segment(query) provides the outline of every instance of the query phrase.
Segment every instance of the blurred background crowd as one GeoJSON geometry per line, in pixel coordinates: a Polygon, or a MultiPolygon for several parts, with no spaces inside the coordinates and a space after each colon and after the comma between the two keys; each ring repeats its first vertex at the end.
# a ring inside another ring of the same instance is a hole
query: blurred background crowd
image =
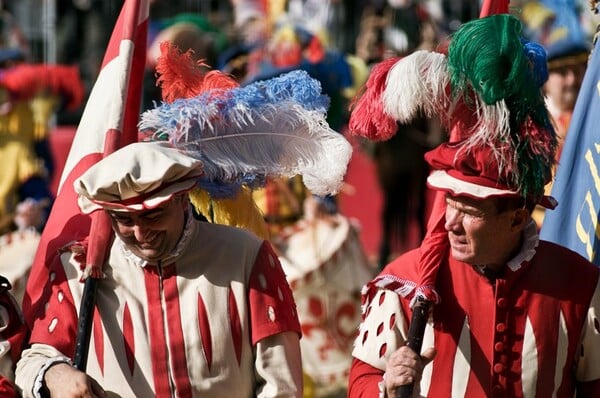
{"type": "MultiPolygon", "coordinates": [[[[197,60],[233,75],[243,85],[296,69],[303,69],[319,81],[332,103],[327,117],[331,127],[348,137],[355,149],[343,190],[336,198],[316,198],[307,193],[301,180],[271,181],[254,197],[264,214],[299,305],[304,335],[303,352],[307,369],[307,396],[342,396],[350,349],[360,313],[357,291],[378,269],[399,254],[417,246],[424,234],[429,202],[425,181],[428,171],[422,155],[446,137],[434,117],[399,126],[400,132],[387,142],[367,143],[352,137],[347,126],[352,104],[375,63],[419,49],[435,49],[464,22],[479,17],[480,1],[476,0],[155,0],[150,2],[150,26],[142,111],[151,108],[161,100],[154,69],[162,41],[170,40],[184,51],[192,49],[197,60]],[[325,224],[302,222],[313,217],[316,209],[327,216],[325,224]]],[[[0,0],[0,273],[10,279],[17,296],[25,281],[47,213],[56,194],[61,171],[85,103],[99,71],[112,29],[123,4],[123,0],[0,0]]],[[[588,3],[581,0],[518,1],[510,1],[510,11],[524,22],[524,37],[545,44],[549,57],[549,80],[544,90],[560,137],[564,139],[598,22],[588,3]]],[[[536,218],[541,226],[542,212],[536,218]]]]}

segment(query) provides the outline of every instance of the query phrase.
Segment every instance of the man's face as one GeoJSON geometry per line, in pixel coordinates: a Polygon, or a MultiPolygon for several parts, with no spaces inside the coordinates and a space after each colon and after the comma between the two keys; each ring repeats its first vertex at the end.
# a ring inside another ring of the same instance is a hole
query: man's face
{"type": "Polygon", "coordinates": [[[185,210],[187,203],[185,196],[180,195],[154,209],[136,212],[126,212],[110,211],[109,214],[112,220],[112,225],[117,235],[135,255],[149,262],[156,262],[171,253],[176,246],[182,234],[185,222],[185,210]]]}
{"type": "Polygon", "coordinates": [[[515,222],[516,211],[527,212],[523,209],[515,210],[508,210],[498,213],[494,199],[475,199],[447,194],[446,199],[446,217],[445,228],[448,232],[452,256],[457,260],[473,265],[490,266],[501,266],[512,257],[520,239],[521,223],[515,222]]]}
{"type": "Polygon", "coordinates": [[[564,112],[573,110],[577,97],[580,88],[583,80],[586,68],[586,64],[579,64],[575,65],[565,66],[554,68],[549,71],[548,79],[544,87],[546,95],[553,103],[559,109],[564,112]]]}

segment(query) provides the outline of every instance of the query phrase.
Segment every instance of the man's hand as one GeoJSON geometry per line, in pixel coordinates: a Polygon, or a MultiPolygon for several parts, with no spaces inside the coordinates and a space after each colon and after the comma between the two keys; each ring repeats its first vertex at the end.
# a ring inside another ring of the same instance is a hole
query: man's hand
{"type": "Polygon", "coordinates": [[[107,398],[108,396],[99,384],[92,378],[83,372],[65,363],[58,363],[49,367],[44,376],[44,381],[51,397],[78,398],[107,398]]]}
{"type": "Polygon", "coordinates": [[[437,351],[434,347],[429,348],[420,356],[407,346],[403,346],[392,354],[387,361],[385,375],[384,379],[387,397],[395,397],[395,390],[400,386],[419,382],[421,378],[424,367],[433,360],[437,351]]]}

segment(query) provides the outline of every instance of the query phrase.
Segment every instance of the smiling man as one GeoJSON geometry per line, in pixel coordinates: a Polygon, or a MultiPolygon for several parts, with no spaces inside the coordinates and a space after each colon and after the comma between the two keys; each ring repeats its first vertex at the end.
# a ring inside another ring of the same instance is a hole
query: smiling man
{"type": "Polygon", "coordinates": [[[71,366],[77,322],[74,303],[79,302],[84,285],[79,282],[81,265],[77,255],[67,251],[61,257],[66,279],[59,277],[49,281],[52,294],[44,317],[36,321],[31,336],[31,348],[25,351],[17,367],[17,382],[26,397],[48,394],[53,397],[251,397],[302,397],[302,371],[299,342],[300,328],[293,298],[278,260],[269,243],[244,230],[195,219],[187,192],[194,187],[203,173],[203,163],[182,153],[165,142],[133,143],[109,155],[85,172],[75,184],[82,212],[108,211],[116,235],[98,287],[92,340],[85,374],[71,366]]]}

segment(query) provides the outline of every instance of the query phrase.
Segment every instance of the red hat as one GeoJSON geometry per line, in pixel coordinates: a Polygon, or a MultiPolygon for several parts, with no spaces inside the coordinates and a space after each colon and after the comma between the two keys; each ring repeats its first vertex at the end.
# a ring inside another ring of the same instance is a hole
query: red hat
{"type": "Polygon", "coordinates": [[[552,209],[558,204],[554,198],[538,193],[531,193],[524,195],[513,177],[512,173],[505,168],[499,166],[497,155],[491,147],[486,146],[466,148],[463,142],[445,143],[426,153],[425,158],[433,170],[426,182],[431,188],[452,193],[458,196],[466,196],[478,199],[493,197],[530,197],[544,207],[552,209]]]}

